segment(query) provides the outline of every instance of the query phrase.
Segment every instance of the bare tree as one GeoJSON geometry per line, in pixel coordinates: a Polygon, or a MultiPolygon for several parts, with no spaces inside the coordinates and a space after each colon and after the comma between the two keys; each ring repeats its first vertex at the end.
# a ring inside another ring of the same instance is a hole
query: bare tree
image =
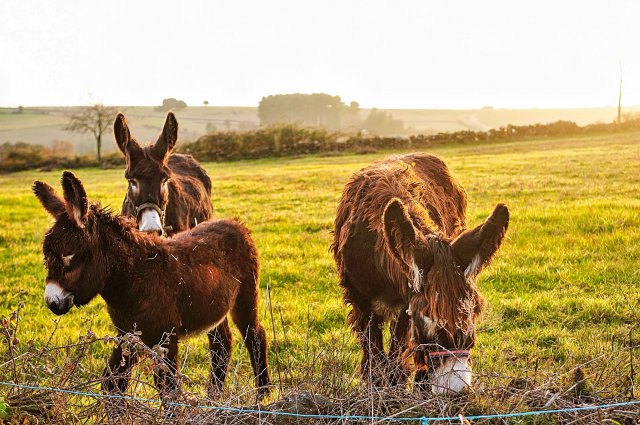
{"type": "Polygon", "coordinates": [[[69,116],[69,121],[64,128],[64,130],[80,133],[91,133],[94,137],[96,141],[97,155],[97,160],[101,162],[101,153],[102,137],[105,132],[110,129],[113,123],[117,108],[106,106],[98,103],[81,108],[78,112],[74,113],[69,116]]]}

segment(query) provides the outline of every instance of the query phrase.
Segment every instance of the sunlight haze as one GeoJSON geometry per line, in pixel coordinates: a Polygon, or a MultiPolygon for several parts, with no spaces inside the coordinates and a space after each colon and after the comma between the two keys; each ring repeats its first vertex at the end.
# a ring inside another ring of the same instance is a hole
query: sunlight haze
{"type": "Polygon", "coordinates": [[[623,71],[623,105],[640,105],[640,25],[640,3],[631,1],[487,1],[432,2],[428,1],[379,2],[363,1],[255,1],[209,2],[112,1],[108,2],[70,1],[58,2],[13,0],[0,2],[0,106],[77,105],[95,101],[117,105],[157,105],[166,97],[177,97],[196,107],[206,100],[212,105],[256,106],[263,96],[280,93],[306,93],[323,92],[341,96],[344,101],[358,101],[362,107],[409,108],[460,108],[597,107],[617,104],[620,63],[623,71]]]}

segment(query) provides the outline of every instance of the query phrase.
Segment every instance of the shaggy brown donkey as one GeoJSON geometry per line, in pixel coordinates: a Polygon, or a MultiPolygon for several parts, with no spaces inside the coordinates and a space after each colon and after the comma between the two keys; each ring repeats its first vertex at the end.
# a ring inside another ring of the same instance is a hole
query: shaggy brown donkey
{"type": "MultiPolygon", "coordinates": [[[[64,172],[62,179],[64,199],[60,198],[51,186],[39,181],[34,183],[33,191],[44,207],[55,219],[54,226],[44,235],[43,250],[47,271],[45,301],[50,310],[58,315],[66,314],[73,306],[83,306],[99,294],[106,301],[108,312],[120,335],[127,332],[141,331],[141,340],[150,347],[164,340],[166,368],[161,368],[155,377],[158,388],[164,395],[176,388],[174,373],[176,368],[179,338],[208,330],[212,364],[211,389],[214,393],[223,387],[231,351],[232,337],[227,319],[229,313],[245,339],[260,396],[268,395],[270,382],[267,366],[267,344],[265,332],[258,321],[258,253],[246,227],[235,220],[221,220],[202,223],[195,228],[176,235],[170,239],[138,231],[133,220],[124,216],[117,216],[95,204],[89,204],[82,184],[71,172],[64,172]]],[[[123,353],[122,347],[116,347],[112,353],[104,373],[110,379],[104,380],[103,389],[108,392],[124,392],[127,386],[131,367],[136,362],[136,354],[123,353]]]]}
{"type": "Polygon", "coordinates": [[[507,207],[499,204],[485,222],[472,230],[466,230],[466,194],[449,172],[445,164],[435,156],[420,153],[393,157],[373,164],[354,174],[345,186],[337,211],[332,249],[336,261],[345,302],[352,306],[348,321],[359,338],[363,352],[361,371],[365,378],[371,378],[377,386],[386,380],[392,385],[405,380],[409,370],[408,359],[413,356],[418,387],[427,387],[429,381],[434,393],[461,392],[472,383],[468,352],[475,344],[475,322],[483,308],[483,300],[474,283],[475,276],[488,264],[500,245],[508,227],[509,215],[507,207]],[[388,355],[384,353],[381,327],[387,320],[391,322],[392,339],[388,355]]]}
{"type": "Polygon", "coordinates": [[[173,234],[193,227],[199,223],[212,218],[211,195],[211,181],[206,172],[191,155],[172,153],[176,143],[178,134],[178,123],[173,113],[168,114],[161,134],[155,144],[141,147],[131,135],[124,116],[119,113],[114,124],[114,134],[118,146],[125,156],[126,160],[125,176],[130,184],[122,206],[122,214],[137,218],[139,231],[173,234]]]}

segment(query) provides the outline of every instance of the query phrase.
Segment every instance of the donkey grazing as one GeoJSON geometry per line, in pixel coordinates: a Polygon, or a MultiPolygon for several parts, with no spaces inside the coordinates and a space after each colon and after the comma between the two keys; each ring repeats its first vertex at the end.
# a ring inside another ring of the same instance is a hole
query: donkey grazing
{"type": "Polygon", "coordinates": [[[466,230],[466,195],[441,159],[431,155],[418,153],[392,157],[375,163],[355,173],[346,184],[337,209],[332,250],[336,262],[345,303],[351,305],[348,322],[359,338],[363,354],[361,369],[362,377],[371,377],[374,384],[379,385],[386,379],[391,386],[404,381],[410,371],[408,361],[411,356],[416,369],[415,381],[418,387],[427,388],[429,382],[434,393],[458,393],[471,385],[470,350],[475,345],[475,323],[485,304],[474,283],[475,276],[487,265],[500,246],[508,226],[509,214],[507,207],[499,203],[485,222],[472,230],[466,230]],[[384,353],[381,327],[386,322],[391,322],[391,341],[388,355],[384,353]]]}
{"type": "MultiPolygon", "coordinates": [[[[267,366],[267,344],[265,332],[258,321],[258,253],[247,228],[236,220],[222,220],[205,222],[170,239],[137,231],[134,220],[125,216],[116,216],[98,204],[89,204],[82,184],[71,172],[64,172],[62,178],[64,200],[47,183],[36,181],[32,189],[43,206],[56,220],[44,237],[43,250],[47,271],[45,301],[50,310],[58,315],[66,314],[73,305],[83,306],[99,294],[106,302],[109,314],[120,335],[137,330],[144,344],[152,346],[161,342],[167,351],[163,367],[158,369],[154,378],[161,393],[166,394],[176,389],[175,372],[177,366],[178,338],[208,330],[212,370],[210,380],[211,390],[214,394],[223,387],[231,352],[232,336],[227,320],[228,312],[246,341],[260,398],[269,393],[270,381],[267,366]]],[[[130,369],[137,359],[135,353],[123,352],[123,346],[118,346],[113,351],[104,372],[103,390],[107,392],[124,392],[128,384],[130,369]]]]}
{"type": "Polygon", "coordinates": [[[118,146],[125,156],[126,160],[125,176],[130,184],[122,206],[122,214],[134,217],[138,220],[138,227],[140,231],[173,234],[190,228],[212,217],[211,196],[211,181],[206,172],[192,156],[172,153],[177,140],[178,124],[174,114],[169,112],[162,132],[155,144],[142,147],[131,136],[123,113],[118,114],[114,124],[114,134],[118,146]]]}

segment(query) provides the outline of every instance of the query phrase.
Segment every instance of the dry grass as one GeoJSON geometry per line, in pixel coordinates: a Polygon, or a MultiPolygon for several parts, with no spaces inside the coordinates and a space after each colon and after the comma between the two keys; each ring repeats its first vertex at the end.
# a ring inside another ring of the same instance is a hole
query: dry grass
{"type": "MultiPolygon", "coordinates": [[[[561,373],[542,370],[536,362],[530,364],[516,377],[487,371],[476,375],[474,387],[468,394],[453,396],[437,396],[414,390],[408,385],[386,388],[371,386],[354,371],[345,371],[354,361],[345,357],[350,342],[339,336],[329,344],[309,350],[299,359],[277,359],[271,364],[277,400],[267,404],[256,404],[256,390],[240,371],[240,361],[230,364],[226,389],[214,400],[203,394],[204,376],[190,376],[177,372],[179,390],[161,400],[151,381],[152,371],[162,364],[163,352],[156,347],[146,347],[136,334],[126,334],[121,338],[96,336],[89,328],[74,341],[58,346],[51,344],[52,336],[45,343],[23,342],[19,340],[22,304],[7,317],[2,316],[0,333],[6,350],[0,358],[0,378],[2,382],[19,383],[20,387],[5,387],[5,401],[11,408],[7,423],[174,423],[189,424],[216,423],[239,424],[254,423],[271,424],[308,423],[380,423],[406,418],[457,418],[444,423],[465,423],[467,416],[585,407],[634,400],[636,396],[634,385],[640,347],[629,332],[628,346],[619,346],[578,366],[565,365],[561,373]],[[102,376],[88,377],[87,371],[92,351],[98,346],[121,344],[144,359],[136,366],[127,392],[115,399],[101,393],[102,376]],[[124,407],[125,414],[114,419],[106,414],[113,406],[124,407]],[[26,388],[31,386],[42,388],[38,390],[26,388]]],[[[551,423],[576,424],[607,423],[634,424],[640,417],[640,404],[605,409],[555,413],[537,417],[477,419],[474,423],[551,423]]],[[[271,309],[270,315],[281,336],[287,336],[287,328],[275,324],[277,313],[271,309]]],[[[272,344],[285,343],[273,335],[272,344]]],[[[188,359],[188,350],[182,358],[183,365],[188,359]]]]}

